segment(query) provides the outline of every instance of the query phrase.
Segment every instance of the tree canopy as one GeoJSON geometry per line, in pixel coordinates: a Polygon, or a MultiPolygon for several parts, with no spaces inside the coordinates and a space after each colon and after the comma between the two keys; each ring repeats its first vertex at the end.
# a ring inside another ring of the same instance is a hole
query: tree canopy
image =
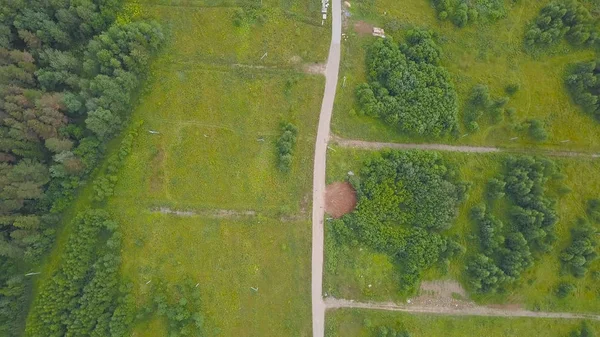
{"type": "Polygon", "coordinates": [[[356,94],[362,113],[371,116],[378,116],[391,126],[396,127],[400,132],[421,135],[438,137],[457,129],[457,95],[449,74],[440,64],[441,49],[435,42],[432,32],[423,30],[409,30],[406,35],[406,43],[398,44],[389,38],[376,40],[369,48],[367,52],[367,67],[369,83],[363,83],[357,87],[356,94]]]}

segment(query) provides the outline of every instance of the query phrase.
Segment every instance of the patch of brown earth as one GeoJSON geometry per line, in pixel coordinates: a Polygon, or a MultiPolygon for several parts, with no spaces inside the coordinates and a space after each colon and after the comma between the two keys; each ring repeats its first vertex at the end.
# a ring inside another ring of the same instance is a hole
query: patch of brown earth
{"type": "Polygon", "coordinates": [[[354,31],[361,35],[371,35],[373,32],[373,25],[367,23],[363,21],[358,21],[354,23],[354,31]]]}
{"type": "Polygon", "coordinates": [[[335,218],[339,218],[345,214],[349,213],[355,208],[357,203],[356,192],[350,183],[345,182],[337,182],[327,186],[325,193],[325,212],[335,218]]]}

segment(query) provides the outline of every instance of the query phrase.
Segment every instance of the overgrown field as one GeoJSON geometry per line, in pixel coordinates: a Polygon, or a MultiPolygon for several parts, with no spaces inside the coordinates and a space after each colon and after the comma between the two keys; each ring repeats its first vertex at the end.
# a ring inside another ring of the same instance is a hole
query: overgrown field
{"type": "MultiPolygon", "coordinates": [[[[534,253],[533,266],[525,269],[520,278],[503,292],[494,294],[478,294],[470,285],[465,273],[466,258],[478,251],[479,242],[477,226],[471,216],[472,208],[488,199],[488,179],[499,177],[508,154],[477,154],[441,152],[441,156],[449,166],[456,168],[460,180],[472,184],[467,192],[468,196],[458,209],[458,215],[449,229],[442,232],[466,248],[465,254],[451,260],[446,273],[442,268],[434,266],[423,274],[424,280],[445,279],[459,280],[470,292],[470,297],[483,304],[502,303],[516,303],[533,310],[586,312],[597,312],[600,308],[598,304],[599,289],[592,273],[600,268],[597,260],[593,263],[584,277],[576,278],[563,268],[559,256],[571,242],[570,229],[574,228],[579,217],[588,217],[586,212],[588,200],[596,198],[600,183],[596,176],[600,167],[600,163],[592,159],[573,159],[550,157],[557,167],[558,174],[546,184],[546,196],[557,201],[555,210],[559,219],[553,229],[557,239],[550,253],[534,253]],[[572,283],[577,289],[563,299],[556,295],[558,285],[562,282],[572,283]]],[[[362,300],[404,300],[405,296],[401,295],[402,289],[401,272],[397,263],[385,253],[375,251],[360,242],[350,245],[338,245],[332,237],[330,224],[326,229],[326,270],[324,291],[334,297],[362,300]]],[[[334,147],[334,151],[329,151],[327,182],[347,180],[349,170],[359,175],[366,159],[380,157],[379,152],[334,147]]],[[[494,203],[494,214],[504,222],[505,227],[510,228],[514,221],[507,215],[508,205],[506,199],[494,203]]]]}
{"type": "MultiPolygon", "coordinates": [[[[202,317],[193,320],[208,335],[304,336],[310,334],[310,207],[313,147],[324,82],[323,76],[303,73],[304,65],[325,61],[329,30],[286,13],[278,7],[264,7],[265,22],[260,21],[251,12],[238,26],[234,22],[236,8],[208,8],[186,3],[149,2],[145,5],[135,1],[126,6],[129,17],[150,17],[158,20],[167,31],[167,44],[153,62],[145,86],[129,122],[130,128],[137,130],[129,155],[114,168],[108,163],[110,176],[100,183],[91,184],[82,191],[75,208],[82,211],[90,202],[107,210],[118,225],[122,235],[121,274],[130,285],[139,316],[135,321],[134,334],[146,336],[164,336],[174,329],[170,308],[165,309],[163,301],[197,310],[202,317]],[[290,148],[291,162],[286,173],[278,168],[277,139],[281,137],[283,123],[291,123],[298,131],[290,148]]],[[[58,263],[72,229],[67,225],[45,270],[53,269],[58,263]]]]}
{"type": "MultiPolygon", "coordinates": [[[[425,315],[414,315],[401,313],[347,309],[330,311],[327,316],[326,331],[326,337],[349,336],[357,337],[388,336],[380,333],[382,328],[389,332],[393,329],[398,333],[406,332],[415,337],[437,336],[460,337],[475,336],[479,335],[493,337],[518,336],[529,336],[534,330],[536,335],[552,337],[569,336],[571,332],[581,329],[583,323],[578,320],[567,320],[519,318],[479,317],[456,317],[425,315]]],[[[585,322],[592,331],[600,331],[600,324],[594,321],[585,322]]]]}
{"type": "Polygon", "coordinates": [[[350,11],[352,15],[346,30],[348,37],[342,47],[342,60],[338,95],[336,101],[332,126],[332,132],[346,138],[383,141],[406,142],[439,142],[476,145],[492,145],[506,147],[533,146],[559,150],[595,151],[600,149],[600,142],[596,136],[600,130],[600,125],[591,114],[587,114],[571,100],[564,84],[568,65],[582,61],[590,61],[595,58],[593,49],[572,46],[562,40],[557,44],[544,49],[528,50],[525,46],[524,38],[529,22],[533,21],[547,1],[505,3],[506,17],[490,22],[477,22],[458,29],[451,21],[440,21],[430,2],[423,0],[410,0],[400,3],[383,0],[373,1],[360,1],[353,3],[350,11]],[[356,100],[355,88],[367,80],[365,52],[375,39],[370,34],[362,35],[354,31],[353,25],[361,20],[386,29],[386,35],[397,41],[403,41],[407,30],[416,27],[430,29],[437,35],[436,40],[442,51],[441,64],[449,73],[457,93],[459,102],[457,118],[459,129],[454,135],[438,138],[404,133],[379,118],[361,115],[361,107],[356,100]],[[509,98],[498,115],[491,117],[485,114],[478,121],[479,131],[472,131],[467,127],[465,112],[469,107],[468,101],[474,87],[479,84],[487,85],[491,99],[509,98]],[[546,139],[536,140],[530,127],[530,120],[535,120],[546,132],[546,139]],[[518,88],[513,94],[509,86],[518,88]]]}

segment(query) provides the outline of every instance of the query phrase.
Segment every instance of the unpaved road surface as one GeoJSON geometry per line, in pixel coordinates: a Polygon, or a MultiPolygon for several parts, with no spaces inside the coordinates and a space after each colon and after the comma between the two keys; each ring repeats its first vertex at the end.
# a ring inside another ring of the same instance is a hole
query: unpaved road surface
{"type": "Polygon", "coordinates": [[[496,152],[519,153],[536,154],[561,157],[584,157],[599,158],[600,154],[583,152],[569,151],[558,151],[539,149],[516,149],[508,148],[486,147],[462,145],[433,144],[431,143],[397,143],[375,142],[346,139],[338,136],[332,135],[331,140],[342,147],[379,150],[380,149],[397,149],[408,150],[413,149],[457,152],[472,153],[492,153],[496,152]]]}
{"type": "Polygon", "coordinates": [[[313,180],[312,245],[312,279],[311,283],[312,305],[313,337],[324,337],[325,324],[325,305],[323,301],[322,294],[324,238],[323,220],[324,215],[325,174],[327,145],[329,138],[331,117],[338,79],[340,56],[341,28],[341,0],[332,0],[332,34],[325,74],[326,82],[319,120],[315,149],[313,180]]]}
{"type": "Polygon", "coordinates": [[[396,311],[416,313],[462,316],[486,316],[509,317],[557,318],[562,319],[583,319],[600,320],[600,315],[573,313],[549,312],[543,312],[531,311],[520,309],[513,310],[509,309],[492,308],[483,306],[472,305],[462,306],[441,306],[415,305],[408,304],[404,305],[400,305],[393,303],[368,303],[332,298],[325,299],[326,309],[347,308],[353,308],[396,311]]]}

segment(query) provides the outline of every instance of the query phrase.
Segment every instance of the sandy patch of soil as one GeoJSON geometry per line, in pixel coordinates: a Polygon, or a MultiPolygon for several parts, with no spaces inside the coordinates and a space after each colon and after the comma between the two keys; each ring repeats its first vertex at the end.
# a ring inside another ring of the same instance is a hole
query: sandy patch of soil
{"type": "Polygon", "coordinates": [[[357,203],[356,192],[350,183],[345,182],[337,182],[327,186],[325,193],[325,212],[329,214],[334,218],[338,218],[350,212],[355,208],[357,203]]]}
{"type": "Polygon", "coordinates": [[[358,21],[354,23],[354,31],[361,35],[369,35],[373,33],[373,25],[367,23],[363,21],[358,21]]]}

